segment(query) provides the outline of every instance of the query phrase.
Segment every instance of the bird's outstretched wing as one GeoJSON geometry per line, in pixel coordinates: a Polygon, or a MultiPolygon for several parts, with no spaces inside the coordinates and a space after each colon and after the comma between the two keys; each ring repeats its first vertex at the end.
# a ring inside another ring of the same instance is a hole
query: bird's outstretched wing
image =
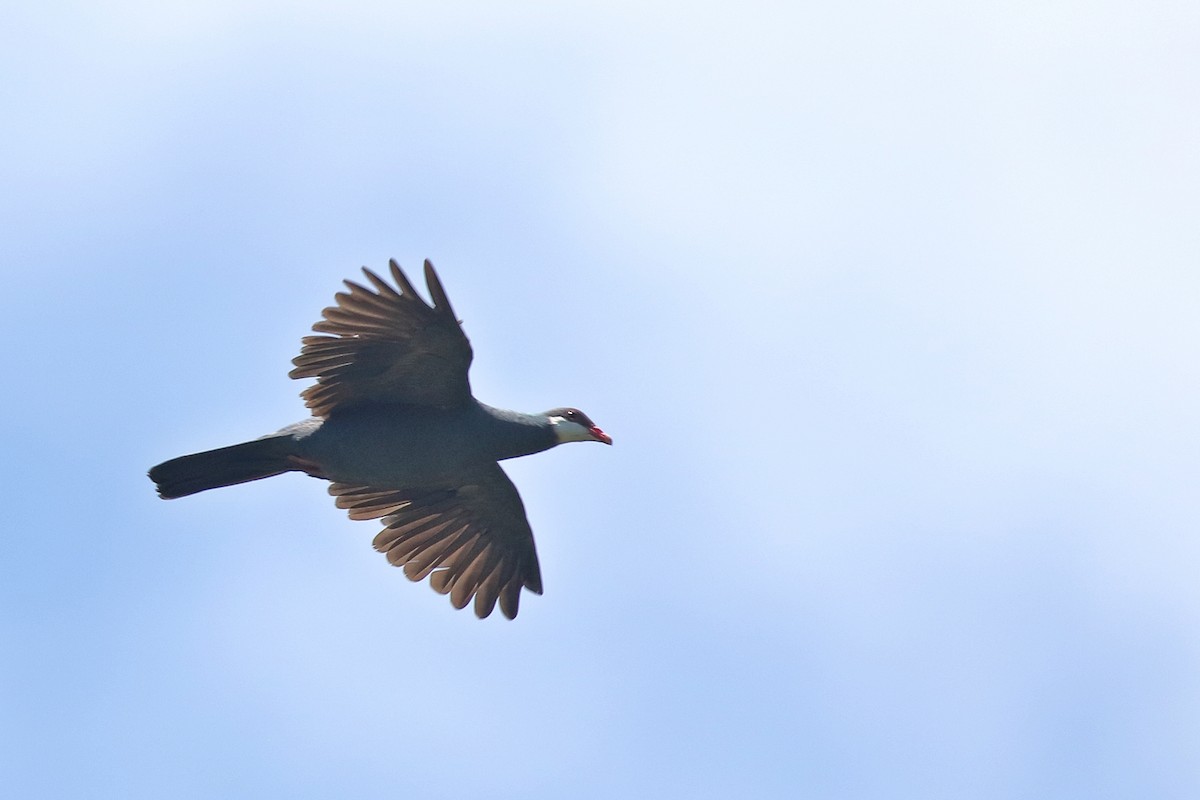
{"type": "Polygon", "coordinates": [[[329,489],[338,507],[348,510],[351,519],[383,518],[385,528],[375,537],[374,548],[386,554],[390,563],[403,568],[406,577],[419,582],[430,576],[430,585],[440,593],[448,594],[455,608],[464,608],[474,596],[474,611],[480,619],[489,616],[498,602],[505,617],[516,618],[522,586],[535,593],[542,594],[541,576],[533,537],[518,491],[498,464],[483,466],[457,487],[418,490],[388,489],[333,483],[329,489]]]}
{"type": "Polygon", "coordinates": [[[313,328],[317,335],[303,337],[301,354],[294,359],[290,378],[316,378],[318,382],[301,393],[314,416],[325,417],[337,409],[376,403],[394,403],[446,407],[464,404],[471,398],[468,374],[473,352],[430,261],[424,263],[425,278],[434,303],[431,307],[418,294],[395,260],[389,262],[390,273],[399,291],[364,266],[363,270],[374,289],[346,280],[349,291],[335,294],[336,306],[326,308],[313,328]]]}

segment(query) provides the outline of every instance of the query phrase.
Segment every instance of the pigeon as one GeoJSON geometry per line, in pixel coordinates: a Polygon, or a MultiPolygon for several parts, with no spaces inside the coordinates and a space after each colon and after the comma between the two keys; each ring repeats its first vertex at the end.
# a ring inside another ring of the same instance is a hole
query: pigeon
{"type": "Polygon", "coordinates": [[[533,536],[519,492],[497,462],[539,452],[567,442],[612,443],[612,438],[579,409],[563,407],[536,414],[494,408],[474,399],[467,375],[474,353],[432,264],[426,259],[423,268],[432,305],[420,296],[395,260],[389,262],[392,285],[364,266],[365,284],[349,281],[305,338],[289,377],[316,381],[301,394],[312,417],[255,440],[171,459],[148,470],[161,498],[170,499],[295,471],[329,481],[328,491],[353,520],[383,520],[373,546],[414,582],[426,580],[460,609],[472,602],[478,618],[487,618],[497,605],[508,619],[517,617],[522,587],[538,595],[544,590],[533,536]]]}

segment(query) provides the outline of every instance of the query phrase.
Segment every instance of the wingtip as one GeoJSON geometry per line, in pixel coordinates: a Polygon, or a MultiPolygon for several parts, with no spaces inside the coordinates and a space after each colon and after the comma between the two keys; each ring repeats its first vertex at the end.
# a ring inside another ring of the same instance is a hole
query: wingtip
{"type": "Polygon", "coordinates": [[[455,316],[444,288],[431,261],[426,259],[423,266],[426,282],[435,307],[440,311],[455,316]]]}
{"type": "Polygon", "coordinates": [[[395,282],[400,288],[402,293],[414,299],[424,303],[424,301],[419,294],[398,263],[395,259],[389,259],[389,270],[395,282]]]}

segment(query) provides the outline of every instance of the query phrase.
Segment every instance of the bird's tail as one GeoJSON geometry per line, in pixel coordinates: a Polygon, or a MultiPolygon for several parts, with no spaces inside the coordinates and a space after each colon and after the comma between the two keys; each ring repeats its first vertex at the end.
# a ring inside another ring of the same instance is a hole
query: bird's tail
{"type": "Polygon", "coordinates": [[[292,454],[292,435],[272,435],[240,444],[171,459],[150,469],[149,476],[156,484],[160,497],[167,499],[182,497],[203,491],[273,476],[299,468],[287,458],[292,454]]]}

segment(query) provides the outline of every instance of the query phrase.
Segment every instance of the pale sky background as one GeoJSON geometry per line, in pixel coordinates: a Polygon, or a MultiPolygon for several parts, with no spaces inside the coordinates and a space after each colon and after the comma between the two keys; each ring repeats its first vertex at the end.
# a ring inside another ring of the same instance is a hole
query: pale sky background
{"type": "Polygon", "coordinates": [[[237,798],[1197,798],[1200,794],[1200,7],[1195,2],[821,3],[164,3],[128,2],[11,4],[0,36],[0,167],[4,301],[3,566],[0,594],[0,783],[7,798],[237,798]],[[252,438],[305,416],[288,363],[342,280],[394,257],[411,269],[432,258],[476,349],[472,386],[485,403],[531,411],[577,404],[615,437],[615,448],[575,445],[509,464],[537,536],[547,594],[523,597],[519,620],[478,620],[389,566],[370,546],[376,524],[350,522],[315,481],[296,474],[171,502],[157,500],[145,469],[168,457],[252,438]]]}

